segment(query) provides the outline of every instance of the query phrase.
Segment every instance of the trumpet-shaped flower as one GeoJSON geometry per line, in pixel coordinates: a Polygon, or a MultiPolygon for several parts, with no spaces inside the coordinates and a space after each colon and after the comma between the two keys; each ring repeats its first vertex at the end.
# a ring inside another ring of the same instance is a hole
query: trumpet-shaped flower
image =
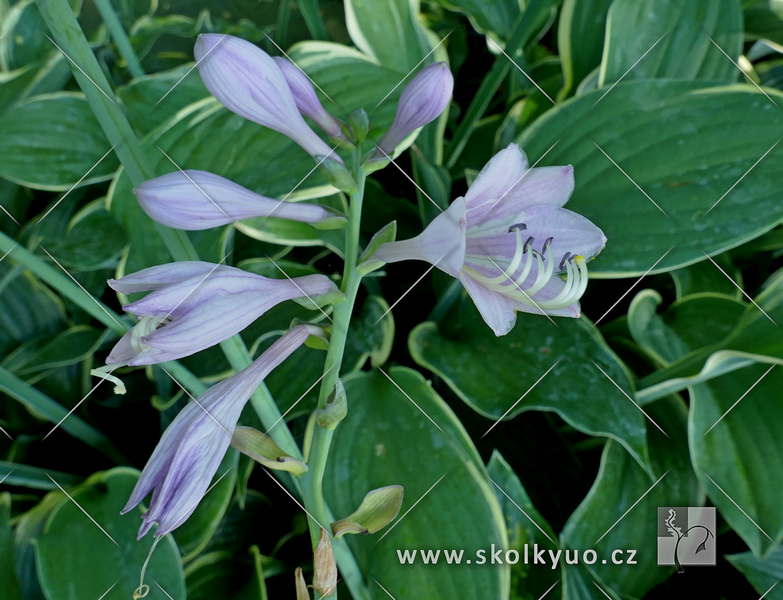
{"type": "Polygon", "coordinates": [[[187,170],[174,172],[144,182],[134,191],[142,207],[151,218],[165,225],[182,230],[203,230],[253,217],[270,216],[309,223],[322,227],[328,227],[346,219],[331,209],[317,205],[276,200],[257,194],[225,178],[208,172],[196,170],[187,170]]]}
{"type": "Polygon", "coordinates": [[[242,410],[252,393],[265,377],[305,342],[309,335],[321,335],[321,330],[315,326],[301,325],[292,329],[280,338],[251,365],[229,378],[215,385],[185,407],[168,427],[146,465],[126,505],[121,512],[125,514],[137,506],[150,491],[154,490],[138,536],[139,540],[157,523],[156,537],[162,536],[179,526],[191,515],[206,492],[230,443],[242,410]]]}
{"type": "Polygon", "coordinates": [[[312,119],[328,135],[333,138],[346,139],[341,130],[341,122],[326,111],[318,99],[314,87],[306,75],[293,62],[281,57],[274,57],[273,59],[279,67],[289,86],[297,107],[302,114],[312,119]]]}
{"type": "Polygon", "coordinates": [[[273,59],[265,52],[253,44],[233,36],[221,34],[201,34],[197,40],[194,52],[202,79],[208,90],[227,108],[238,115],[284,134],[298,144],[313,157],[328,157],[342,164],[342,159],[308,126],[300,113],[286,79],[273,59]]]}
{"type": "Polygon", "coordinates": [[[453,77],[445,62],[440,62],[429,65],[423,69],[414,77],[401,94],[394,120],[391,126],[381,138],[378,143],[379,149],[384,153],[391,156],[402,141],[412,132],[436,119],[448,105],[453,91],[453,77]]]}
{"type": "Polygon", "coordinates": [[[289,279],[271,279],[236,268],[197,261],[185,261],[148,268],[117,280],[109,280],[109,286],[124,294],[154,290],[142,299],[124,306],[125,310],[138,316],[142,319],[117,343],[107,358],[107,364],[112,370],[120,366],[133,366],[155,364],[184,357],[214,345],[238,333],[271,308],[285,300],[294,299],[315,309],[321,296],[333,297],[339,294],[333,282],[323,275],[311,275],[289,279]]]}
{"type": "Polygon", "coordinates": [[[374,255],[385,263],[413,259],[427,261],[461,281],[487,323],[497,335],[504,335],[513,328],[517,311],[563,316],[578,317],[580,313],[578,301],[587,287],[587,260],[599,253],[607,241],[601,230],[586,218],[563,208],[575,187],[572,166],[529,168],[526,157],[514,143],[492,158],[475,180],[465,196],[457,199],[418,236],[413,239],[382,244],[374,255]],[[565,279],[557,276],[564,271],[565,279]]]}

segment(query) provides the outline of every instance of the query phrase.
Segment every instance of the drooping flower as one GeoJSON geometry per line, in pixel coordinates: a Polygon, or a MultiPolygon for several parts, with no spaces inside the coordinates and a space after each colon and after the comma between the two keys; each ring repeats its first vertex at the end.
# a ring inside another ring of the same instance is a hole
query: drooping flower
{"type": "Polygon", "coordinates": [[[177,171],[146,181],[134,190],[141,206],[150,217],[167,226],[184,230],[201,230],[220,226],[253,217],[276,217],[314,224],[319,227],[335,226],[346,219],[331,209],[312,204],[275,200],[255,193],[221,176],[200,170],[177,171]]]}
{"type": "Polygon", "coordinates": [[[103,372],[123,366],[133,366],[155,364],[184,357],[212,346],[238,333],[271,308],[283,301],[292,299],[315,309],[321,302],[339,296],[336,286],[325,275],[311,275],[289,279],[271,279],[236,268],[199,261],[184,261],[149,268],[116,280],[109,280],[109,286],[124,294],[154,290],[142,299],[124,306],[125,310],[142,318],[116,345],[107,358],[107,366],[93,374],[104,376],[103,372]]]}
{"type": "Polygon", "coordinates": [[[167,428],[146,465],[121,515],[127,513],[139,504],[149,492],[153,491],[148,511],[142,516],[143,522],[137,538],[143,537],[157,522],[156,538],[162,536],[179,526],[191,515],[206,492],[230,443],[242,410],[252,393],[265,377],[305,342],[309,335],[323,335],[319,328],[308,325],[301,325],[293,328],[274,343],[252,364],[233,376],[215,385],[187,405],[167,428]]]}
{"type": "Polygon", "coordinates": [[[492,158],[475,180],[465,196],[457,199],[418,236],[409,240],[387,243],[380,246],[375,256],[386,263],[414,259],[427,261],[461,281],[487,323],[497,335],[505,335],[514,327],[516,311],[563,316],[578,317],[580,313],[578,301],[587,286],[587,260],[599,253],[606,243],[606,238],[600,229],[587,219],[562,207],[568,200],[574,188],[573,168],[569,166],[529,168],[526,157],[514,143],[492,158]],[[565,270],[565,280],[557,275],[565,270]]]}
{"type": "Polygon", "coordinates": [[[202,79],[208,90],[227,108],[238,115],[284,134],[298,144],[313,157],[328,157],[342,164],[342,160],[307,124],[300,113],[288,84],[279,67],[266,52],[249,42],[233,36],[221,34],[201,34],[197,40],[194,52],[202,79]]]}
{"type": "Polygon", "coordinates": [[[340,121],[331,115],[323,106],[319,100],[312,84],[308,78],[295,64],[283,57],[274,57],[273,59],[277,64],[286,80],[291,91],[297,107],[301,113],[316,122],[320,128],[332,138],[347,139],[342,132],[340,121]]]}
{"type": "Polygon", "coordinates": [[[406,137],[417,129],[429,123],[438,117],[448,105],[453,91],[453,77],[446,63],[440,62],[429,65],[423,69],[414,77],[401,94],[394,120],[391,126],[381,138],[378,143],[379,150],[390,156],[394,154],[395,150],[406,137]]]}

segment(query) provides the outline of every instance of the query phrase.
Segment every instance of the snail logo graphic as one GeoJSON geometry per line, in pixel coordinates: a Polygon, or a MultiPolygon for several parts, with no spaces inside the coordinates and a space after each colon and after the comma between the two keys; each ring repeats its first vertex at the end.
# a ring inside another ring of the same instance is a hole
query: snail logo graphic
{"type": "Polygon", "coordinates": [[[658,507],[657,565],[675,565],[678,572],[682,572],[684,566],[702,565],[716,565],[716,542],[715,535],[716,513],[714,507],[658,507]]]}

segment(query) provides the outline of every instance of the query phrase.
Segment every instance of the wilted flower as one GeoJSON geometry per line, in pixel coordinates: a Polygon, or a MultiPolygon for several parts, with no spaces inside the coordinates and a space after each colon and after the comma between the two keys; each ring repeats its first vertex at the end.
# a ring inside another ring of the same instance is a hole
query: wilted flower
{"type": "Polygon", "coordinates": [[[307,76],[295,65],[287,59],[280,57],[273,58],[286,80],[291,91],[297,107],[302,114],[312,119],[328,135],[333,138],[346,139],[341,130],[341,125],[340,121],[327,112],[319,101],[314,88],[307,76]]]}
{"type": "Polygon", "coordinates": [[[396,148],[410,133],[436,119],[448,105],[453,89],[453,77],[445,62],[438,62],[430,65],[421,70],[411,81],[401,94],[394,120],[391,126],[378,142],[378,146],[382,152],[390,156],[394,153],[396,148]]]}
{"type": "Polygon", "coordinates": [[[157,522],[156,538],[162,536],[179,526],[191,515],[206,492],[230,443],[242,410],[252,393],[265,377],[305,342],[309,335],[321,335],[321,330],[315,326],[301,325],[292,329],[279,339],[252,364],[233,376],[213,386],[186,406],[168,427],[146,465],[126,505],[120,513],[125,514],[138,505],[147,494],[154,489],[148,511],[142,516],[143,522],[137,538],[144,536],[157,522]]]}
{"type": "Polygon", "coordinates": [[[317,308],[317,302],[339,296],[336,286],[325,275],[311,275],[289,279],[271,279],[236,268],[197,261],[184,261],[149,268],[116,280],[109,280],[109,286],[124,294],[154,290],[142,299],[124,306],[125,310],[141,317],[140,322],[124,335],[107,358],[107,367],[93,372],[97,375],[117,380],[104,372],[126,365],[133,366],[155,364],[187,356],[214,345],[238,333],[271,308],[285,300],[294,299],[311,308],[317,308]]]}
{"type": "Polygon", "coordinates": [[[270,216],[314,224],[320,227],[329,227],[346,220],[332,209],[316,205],[275,200],[255,193],[223,177],[201,170],[186,170],[173,172],[144,182],[135,191],[140,204],[149,216],[164,225],[183,230],[203,230],[253,217],[270,216]]]}
{"type": "Polygon", "coordinates": [[[458,198],[418,236],[409,240],[387,243],[380,246],[375,256],[386,263],[414,259],[427,261],[460,280],[474,301],[485,321],[497,335],[504,335],[513,328],[517,311],[576,317],[580,314],[578,302],[587,285],[587,260],[599,253],[607,241],[602,231],[586,218],[563,208],[574,188],[573,170],[571,166],[528,168],[527,158],[514,143],[491,159],[478,176],[464,198],[458,198]],[[567,272],[565,280],[556,275],[563,271],[567,272]]]}
{"type": "Polygon", "coordinates": [[[307,125],[300,113],[286,79],[273,59],[265,52],[253,44],[234,36],[219,34],[201,34],[197,40],[194,52],[203,82],[212,95],[231,111],[245,118],[282,133],[297,143],[313,157],[328,157],[340,163],[344,161],[307,125]]]}

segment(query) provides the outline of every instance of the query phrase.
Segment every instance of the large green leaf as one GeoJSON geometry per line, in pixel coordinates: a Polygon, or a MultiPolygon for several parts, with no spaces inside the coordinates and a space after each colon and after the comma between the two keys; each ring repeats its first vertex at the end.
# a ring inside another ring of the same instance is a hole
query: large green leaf
{"type": "Polygon", "coordinates": [[[14,550],[13,543],[13,529],[9,521],[11,505],[11,495],[7,492],[0,495],[0,579],[3,583],[3,591],[4,597],[8,600],[22,600],[22,590],[18,580],[15,568],[14,550]]]}
{"type": "MultiPolygon", "coordinates": [[[[122,517],[118,514],[125,504],[138,478],[136,471],[125,468],[116,468],[94,475],[82,486],[69,492],[73,500],[63,499],[47,520],[43,533],[35,541],[41,586],[50,600],[71,600],[75,598],[103,598],[110,600],[129,599],[139,584],[139,577],[153,541],[151,534],[137,542],[140,508],[122,517]]],[[[185,591],[184,578],[177,548],[171,536],[164,536],[158,545],[149,563],[145,581],[150,587],[148,598],[162,600],[167,597],[184,598],[185,591]]]]}
{"type": "Polygon", "coordinates": [[[456,394],[477,411],[490,419],[511,418],[526,410],[554,411],[572,426],[587,434],[611,437],[621,442],[641,464],[646,463],[645,434],[645,417],[625,393],[632,398],[634,393],[627,371],[619,360],[609,349],[596,329],[584,319],[558,319],[555,323],[539,315],[518,314],[516,327],[506,336],[496,337],[483,321],[471,301],[464,295],[439,324],[429,322],[421,324],[412,331],[409,341],[409,349],[415,361],[444,379],[456,394]],[[585,401],[584,390],[590,390],[590,401],[585,401]]]}
{"type": "Polygon", "coordinates": [[[558,28],[558,45],[563,68],[564,86],[561,95],[566,95],[600,64],[604,46],[605,26],[608,11],[613,0],[564,0],[561,10],[558,28]]]}
{"type": "Polygon", "coordinates": [[[745,28],[747,37],[751,39],[765,38],[779,44],[783,44],[783,0],[761,0],[753,3],[744,9],[745,28]]]}
{"type": "Polygon", "coordinates": [[[615,443],[610,440],[605,447],[598,476],[590,492],[565,525],[562,536],[566,546],[580,550],[595,549],[600,560],[592,567],[606,585],[611,586],[618,595],[642,598],[653,586],[667,578],[672,573],[669,567],[658,567],[656,562],[657,506],[696,506],[700,499],[699,489],[689,459],[686,430],[687,409],[679,397],[671,397],[649,408],[651,417],[666,431],[667,437],[654,428],[650,428],[649,439],[651,463],[655,472],[654,480],[615,443]],[[633,557],[628,549],[636,551],[633,557]]]}
{"type": "Polygon", "coordinates": [[[414,565],[403,565],[398,555],[407,550],[464,550],[464,560],[474,558],[477,549],[506,548],[506,535],[500,508],[479,456],[457,418],[418,373],[404,367],[396,367],[387,372],[394,382],[378,371],[353,373],[345,378],[349,409],[347,416],[335,433],[324,482],[326,496],[336,517],[346,516],[355,510],[369,490],[393,484],[403,485],[405,495],[399,518],[383,532],[370,537],[350,536],[349,542],[360,566],[370,584],[372,599],[389,598],[375,580],[396,598],[451,599],[457,597],[499,600],[508,596],[508,570],[504,567],[472,564],[448,565],[442,557],[438,565],[424,565],[419,558],[414,565]]]}
{"type": "Polygon", "coordinates": [[[607,23],[607,38],[598,85],[609,85],[624,77],[632,79],[662,78],[735,82],[741,73],[723,52],[736,62],[742,50],[743,32],[742,12],[738,0],[686,0],[615,0],[609,11],[607,23]]]}
{"type": "Polygon", "coordinates": [[[783,540],[783,514],[780,509],[780,491],[783,487],[783,463],[770,457],[783,456],[783,443],[778,426],[783,420],[783,405],[780,401],[780,391],[783,386],[783,370],[778,366],[755,365],[691,387],[691,409],[689,433],[693,464],[700,481],[724,518],[758,557],[762,557],[783,540]]]}
{"type": "Polygon", "coordinates": [[[757,591],[767,600],[783,600],[783,586],[779,583],[783,576],[783,547],[779,546],[763,561],[758,559],[750,552],[726,556],[727,558],[737,569],[741,571],[757,591]]]}
{"type": "Polygon", "coordinates": [[[37,96],[6,111],[0,118],[0,138],[4,141],[0,146],[0,176],[34,189],[51,190],[67,190],[79,182],[84,185],[111,178],[118,165],[116,157],[111,153],[102,160],[112,146],[107,141],[96,118],[82,94],[61,92],[49,95],[37,96]]]}
{"type": "Polygon", "coordinates": [[[504,0],[493,2],[489,2],[481,0],[440,0],[440,3],[448,8],[462,12],[468,17],[474,29],[487,35],[492,35],[498,41],[508,39],[513,29],[514,24],[519,17],[526,3],[524,0],[504,0]]]}
{"type": "MultiPolygon", "coordinates": [[[[563,103],[536,121],[518,140],[533,162],[549,151],[540,164],[574,164],[576,188],[567,208],[583,214],[603,229],[608,239],[605,250],[591,265],[591,273],[604,277],[625,277],[670,270],[702,260],[758,236],[777,225],[783,218],[783,205],[779,200],[779,190],[783,183],[783,172],[777,167],[783,155],[783,145],[776,145],[783,134],[783,114],[762,92],[749,85],[710,87],[694,82],[662,80],[621,83],[596,104],[604,90],[597,90],[563,103]]],[[[783,95],[769,90],[769,96],[782,103],[783,95]]]]}

